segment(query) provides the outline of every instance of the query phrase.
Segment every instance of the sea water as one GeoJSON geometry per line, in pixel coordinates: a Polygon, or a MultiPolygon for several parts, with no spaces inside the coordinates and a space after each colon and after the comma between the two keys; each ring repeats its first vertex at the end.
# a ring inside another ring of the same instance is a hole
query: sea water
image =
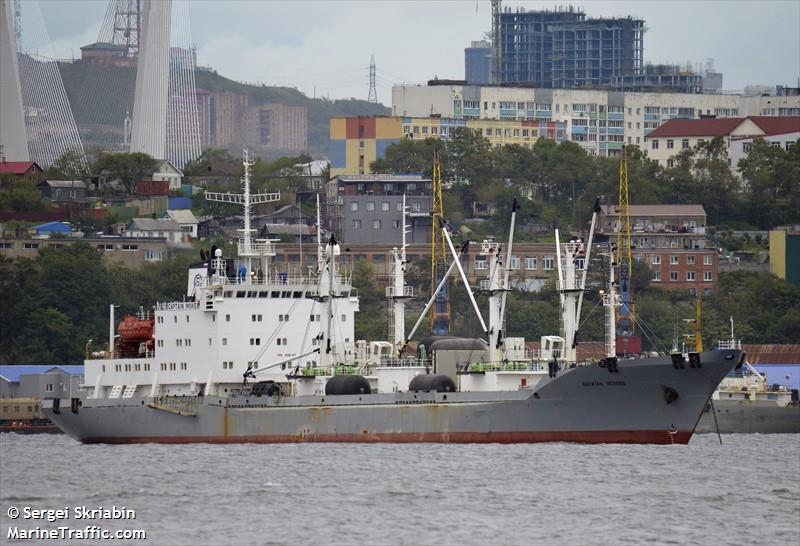
{"type": "MultiPolygon", "coordinates": [[[[146,540],[111,541],[134,544],[565,544],[800,545],[800,435],[723,435],[721,446],[716,435],[696,435],[688,446],[580,445],[559,443],[526,445],[346,444],[236,445],[82,445],[66,436],[0,434],[0,544],[13,543],[8,529],[100,528],[108,531],[145,530],[146,540]],[[8,517],[11,506],[19,510],[69,510],[67,519],[8,517]],[[89,510],[112,510],[133,510],[134,518],[75,518],[89,510]]],[[[19,540],[19,543],[62,543],[61,539],[19,540]]],[[[100,543],[90,539],[72,539],[71,544],[100,543]]]]}

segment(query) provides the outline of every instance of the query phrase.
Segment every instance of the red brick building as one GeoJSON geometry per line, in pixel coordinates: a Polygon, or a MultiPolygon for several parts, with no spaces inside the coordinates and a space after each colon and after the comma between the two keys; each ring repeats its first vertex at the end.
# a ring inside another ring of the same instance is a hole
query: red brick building
{"type": "MultiPolygon", "coordinates": [[[[664,288],[686,290],[692,293],[708,293],[717,290],[718,262],[716,249],[710,246],[706,238],[706,214],[702,205],[630,205],[630,212],[632,253],[635,260],[645,263],[653,272],[652,284],[664,288]]],[[[598,231],[615,242],[619,227],[619,216],[616,205],[603,205],[599,219],[598,231]]]]}

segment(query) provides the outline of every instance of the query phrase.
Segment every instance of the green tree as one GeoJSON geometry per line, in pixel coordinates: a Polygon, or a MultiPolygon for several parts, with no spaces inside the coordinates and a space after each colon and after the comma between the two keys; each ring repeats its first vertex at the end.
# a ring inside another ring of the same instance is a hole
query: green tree
{"type": "Polygon", "coordinates": [[[355,319],[355,335],[357,339],[380,340],[386,340],[388,335],[388,317],[386,299],[377,282],[371,265],[365,260],[358,260],[354,265],[352,278],[353,286],[358,289],[360,310],[355,319]]]}
{"type": "Polygon", "coordinates": [[[101,152],[91,168],[96,173],[106,173],[109,180],[120,180],[128,194],[132,194],[137,181],[151,177],[159,162],[146,154],[138,152],[130,153],[123,153],[101,152]]]}
{"type": "Polygon", "coordinates": [[[382,174],[420,173],[428,177],[432,176],[434,150],[442,147],[441,141],[429,138],[423,140],[403,139],[398,143],[388,147],[384,158],[374,161],[370,166],[371,172],[382,174]]]}
{"type": "Polygon", "coordinates": [[[761,138],[756,138],[751,145],[746,157],[739,161],[738,169],[745,183],[745,196],[744,213],[748,224],[764,229],[768,229],[774,226],[797,221],[800,208],[800,144],[794,143],[788,151],[773,145],[761,138]]]}
{"type": "Polygon", "coordinates": [[[0,211],[7,212],[21,212],[42,211],[47,210],[51,207],[43,198],[33,181],[23,178],[18,178],[12,175],[4,174],[0,176],[0,211]]]}
{"type": "Polygon", "coordinates": [[[89,165],[85,154],[81,150],[71,149],[63,153],[46,172],[47,179],[64,180],[81,180],[90,174],[89,169],[89,165]]]}

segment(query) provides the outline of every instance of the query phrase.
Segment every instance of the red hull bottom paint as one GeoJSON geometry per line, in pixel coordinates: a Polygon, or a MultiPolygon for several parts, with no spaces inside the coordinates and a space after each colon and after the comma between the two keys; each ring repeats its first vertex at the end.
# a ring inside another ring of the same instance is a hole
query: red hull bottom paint
{"type": "Polygon", "coordinates": [[[499,443],[503,444],[557,442],[585,443],[672,444],[687,444],[692,436],[692,430],[669,431],[665,430],[632,430],[630,431],[583,431],[499,432],[475,433],[471,432],[387,433],[336,434],[225,436],[170,436],[104,437],[86,438],[81,441],[88,444],[103,443],[111,444],[152,443],[180,444],[189,443],[257,443],[261,444],[284,443],[499,443]]]}

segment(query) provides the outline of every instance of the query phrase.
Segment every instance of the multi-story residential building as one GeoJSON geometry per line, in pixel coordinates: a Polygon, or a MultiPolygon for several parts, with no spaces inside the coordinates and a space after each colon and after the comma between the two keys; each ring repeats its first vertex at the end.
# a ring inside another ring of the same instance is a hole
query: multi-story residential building
{"type": "Polygon", "coordinates": [[[503,83],[524,84],[547,88],[596,86],[611,85],[616,78],[640,73],[643,61],[643,38],[645,27],[643,20],[631,18],[587,18],[585,13],[570,6],[566,9],[529,11],[520,8],[516,10],[506,9],[500,16],[500,33],[501,79],[503,83]]]}
{"type": "Polygon", "coordinates": [[[206,90],[199,88],[195,88],[195,96],[197,105],[198,113],[199,131],[201,146],[204,149],[212,145],[212,108],[211,103],[212,93],[206,90]]]}
{"type": "Polygon", "coordinates": [[[241,144],[242,138],[241,121],[248,103],[247,95],[225,91],[211,93],[211,121],[209,141],[212,146],[223,147],[233,144],[241,144]]]}
{"type": "Polygon", "coordinates": [[[470,47],[465,48],[465,79],[468,84],[473,85],[486,85],[492,83],[491,76],[491,68],[492,64],[491,53],[491,44],[486,41],[472,41],[470,47]]]}
{"type": "Polygon", "coordinates": [[[336,175],[328,182],[326,208],[328,229],[336,234],[337,238],[347,244],[368,243],[387,245],[398,245],[402,238],[402,208],[405,195],[407,210],[408,244],[430,242],[430,212],[432,204],[432,180],[417,174],[403,175],[336,175]]]}
{"type": "Polygon", "coordinates": [[[662,166],[673,167],[674,157],[680,152],[721,136],[725,144],[731,167],[735,170],[740,160],[745,157],[754,138],[762,137],[774,145],[787,149],[800,138],[800,116],[790,117],[751,116],[744,118],[737,117],[712,119],[677,119],[669,120],[647,135],[645,149],[649,158],[658,161],[662,166]]]}
{"type": "Polygon", "coordinates": [[[433,115],[460,120],[475,119],[506,120],[543,120],[566,123],[566,139],[577,142],[592,155],[619,156],[623,144],[634,144],[643,147],[645,136],[669,119],[697,119],[708,116],[722,117],[763,116],[800,116],[800,95],[789,94],[761,96],[710,94],[620,92],[600,90],[527,88],[513,87],[470,86],[462,82],[434,80],[427,85],[395,85],[392,94],[392,115],[408,117],[428,117],[433,115]]]}
{"type": "Polygon", "coordinates": [[[465,127],[476,130],[488,139],[492,145],[515,144],[531,148],[539,138],[546,138],[559,142],[566,140],[566,123],[543,119],[525,120],[515,120],[459,119],[439,117],[412,118],[408,117],[358,117],[354,118],[332,118],[330,124],[330,148],[331,176],[342,174],[369,174],[371,162],[385,157],[386,149],[392,144],[399,143],[403,138],[414,139],[436,138],[448,139],[454,128],[465,127]]]}
{"type": "MultiPolygon", "coordinates": [[[[645,263],[653,272],[652,283],[663,288],[688,290],[692,293],[708,293],[716,290],[718,269],[717,252],[706,241],[706,214],[702,205],[631,205],[630,210],[632,254],[635,260],[645,263]]],[[[609,237],[612,243],[616,241],[620,224],[618,207],[614,205],[602,205],[598,223],[598,233],[609,237]]]]}
{"type": "Polygon", "coordinates": [[[269,148],[291,151],[301,151],[307,149],[307,108],[300,106],[290,106],[278,104],[262,104],[249,106],[245,110],[242,119],[242,129],[244,140],[247,144],[263,146],[269,148]]]}

